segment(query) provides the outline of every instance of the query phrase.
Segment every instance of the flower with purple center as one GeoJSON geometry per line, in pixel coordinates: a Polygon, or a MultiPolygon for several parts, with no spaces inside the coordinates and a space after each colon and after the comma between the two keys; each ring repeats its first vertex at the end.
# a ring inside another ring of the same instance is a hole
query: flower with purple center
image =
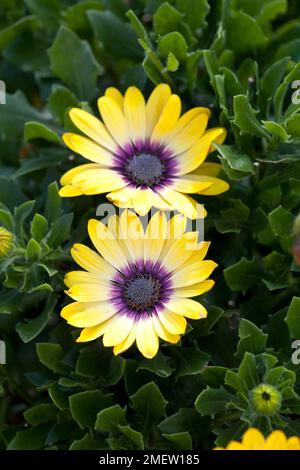
{"type": "Polygon", "coordinates": [[[73,168],[61,177],[61,196],[74,196],[106,193],[109,200],[119,207],[132,208],[140,215],[145,215],[153,207],[163,210],[176,210],[188,217],[194,219],[198,216],[195,200],[188,196],[189,192],[204,195],[216,195],[228,190],[228,183],[216,177],[221,169],[220,164],[205,161],[208,154],[214,150],[213,143],[223,143],[227,132],[222,128],[206,129],[210,113],[209,108],[199,107],[193,108],[181,116],[181,102],[179,96],[172,94],[169,85],[160,84],[154,90],[146,103],[141,92],[135,87],[128,88],[124,96],[116,89],[111,87],[106,90],[105,95],[98,100],[98,106],[103,121],[83,110],[76,108],[71,109],[70,118],[77,127],[87,137],[73,133],[65,133],[63,137],[65,144],[73,151],[93,162],[73,168]]]}
{"type": "Polygon", "coordinates": [[[208,313],[202,304],[190,298],[204,293],[213,287],[214,281],[207,279],[217,265],[212,261],[204,259],[209,246],[209,242],[198,242],[198,232],[186,232],[186,220],[180,213],[168,221],[165,214],[157,211],[144,229],[138,216],[125,209],[120,217],[114,216],[110,217],[107,226],[96,220],[90,220],[88,226],[89,235],[98,253],[83,245],[75,244],[71,252],[74,259],[86,271],[74,271],[67,274],[65,280],[68,289],[67,294],[75,301],[63,308],[61,314],[72,326],[83,328],[77,342],[91,341],[103,335],[103,346],[113,346],[115,355],[124,352],[135,342],[141,353],[148,358],[155,357],[159,347],[159,338],[170,343],[177,343],[186,329],[187,323],[186,318],[194,320],[205,318],[208,313]]]}

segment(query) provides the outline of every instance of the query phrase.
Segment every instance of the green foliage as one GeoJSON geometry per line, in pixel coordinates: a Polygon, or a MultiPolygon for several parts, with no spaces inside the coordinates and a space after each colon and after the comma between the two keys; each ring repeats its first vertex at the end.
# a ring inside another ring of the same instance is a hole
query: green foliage
{"type": "Polygon", "coordinates": [[[240,437],[249,426],[256,426],[265,433],[282,427],[288,435],[299,434],[299,365],[292,363],[292,341],[300,338],[300,297],[299,258],[294,221],[300,210],[300,109],[298,91],[293,82],[300,79],[299,2],[280,0],[182,0],[129,2],[118,0],[45,1],[3,2],[0,8],[0,79],[6,81],[6,105],[0,105],[0,224],[13,234],[13,248],[0,262],[0,337],[7,346],[7,365],[0,365],[0,449],[208,449],[240,437]],[[208,310],[208,319],[189,322],[189,329],[179,345],[163,344],[158,355],[152,360],[143,359],[135,349],[116,357],[98,341],[83,346],[75,343],[76,333],[58,316],[65,302],[63,277],[74,266],[69,254],[73,242],[87,242],[86,220],[95,215],[96,207],[105,198],[59,198],[57,182],[65,171],[82,162],[82,158],[72,156],[62,143],[63,131],[75,131],[67,112],[75,106],[97,113],[96,100],[108,86],[117,86],[123,93],[129,85],[138,85],[147,97],[155,84],[166,81],[182,99],[184,110],[196,106],[209,106],[212,111],[210,127],[223,125],[229,135],[223,145],[216,144],[209,161],[222,163],[223,176],[230,184],[229,192],[219,197],[200,199],[206,205],[205,239],[212,241],[210,255],[220,265],[215,275],[216,287],[203,298],[208,310]],[[272,385],[281,395],[280,407],[271,417],[257,413],[252,391],[262,383],[272,385]]]}

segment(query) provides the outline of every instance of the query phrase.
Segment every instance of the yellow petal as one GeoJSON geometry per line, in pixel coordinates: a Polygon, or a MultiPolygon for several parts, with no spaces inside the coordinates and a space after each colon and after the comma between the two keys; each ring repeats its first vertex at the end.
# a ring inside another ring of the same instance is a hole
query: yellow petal
{"type": "Polygon", "coordinates": [[[131,260],[134,261],[143,259],[143,247],[144,231],[143,226],[140,219],[137,215],[130,211],[124,210],[121,215],[119,219],[120,223],[120,233],[123,240],[129,253],[131,260]]]}
{"type": "Polygon", "coordinates": [[[117,355],[123,352],[124,352],[131,347],[131,346],[134,342],[136,338],[136,330],[135,325],[134,323],[129,333],[125,339],[121,342],[118,344],[114,346],[113,351],[114,354],[117,355]]]}
{"type": "Polygon", "coordinates": [[[98,325],[97,325],[90,327],[84,328],[81,333],[79,337],[77,338],[76,342],[82,342],[91,341],[103,335],[110,323],[111,319],[108,319],[108,320],[98,325]]]}
{"type": "Polygon", "coordinates": [[[193,199],[188,196],[170,188],[166,187],[159,191],[160,195],[175,209],[185,216],[191,219],[195,219],[198,215],[197,210],[197,203],[193,199]]]}
{"type": "Polygon", "coordinates": [[[145,318],[141,317],[139,320],[136,327],[136,341],[137,347],[142,354],[144,356],[149,359],[153,358],[157,354],[159,346],[159,342],[158,337],[154,329],[152,317],[150,316],[145,318]]]}
{"type": "Polygon", "coordinates": [[[246,450],[242,444],[236,441],[233,441],[229,443],[226,450],[232,450],[230,451],[237,450],[246,450]]]}
{"type": "Polygon", "coordinates": [[[287,450],[300,450],[300,439],[298,437],[294,436],[287,439],[286,451],[287,450]]]}
{"type": "Polygon", "coordinates": [[[143,256],[145,261],[150,260],[155,262],[159,259],[162,249],[164,245],[167,233],[167,220],[166,215],[158,211],[153,215],[148,224],[144,244],[144,252],[143,256]]]}
{"type": "MultiPolygon", "coordinates": [[[[212,195],[217,195],[222,193],[228,190],[229,188],[229,184],[221,179],[215,178],[208,176],[204,176],[198,175],[197,178],[199,182],[203,181],[204,184],[208,184],[209,185],[205,188],[201,189],[197,192],[200,194],[209,196],[212,195]]],[[[190,176],[192,180],[197,175],[195,174],[191,173],[185,177],[190,176]]]]}
{"type": "Polygon", "coordinates": [[[193,254],[193,251],[188,249],[189,243],[195,243],[197,236],[197,232],[189,232],[191,233],[184,234],[181,239],[175,240],[169,247],[168,251],[164,251],[162,255],[163,263],[169,272],[171,272],[175,270],[181,266],[186,263],[193,254]]]}
{"type": "Polygon", "coordinates": [[[276,430],[271,433],[266,440],[266,450],[286,450],[286,438],[285,434],[281,431],[280,430],[276,430]]]}
{"type": "Polygon", "coordinates": [[[115,269],[108,263],[97,253],[84,245],[80,244],[74,244],[71,250],[71,254],[76,263],[80,265],[84,269],[93,272],[101,274],[101,280],[111,279],[115,272],[115,269]]]}
{"type": "Polygon", "coordinates": [[[170,333],[163,325],[161,321],[157,315],[153,315],[152,318],[155,331],[158,336],[159,337],[165,341],[175,344],[180,340],[180,335],[175,335],[170,333]]]}
{"type": "Polygon", "coordinates": [[[113,152],[115,152],[116,148],[116,144],[102,122],[97,118],[91,114],[85,111],[78,108],[72,108],[69,113],[70,117],[72,121],[76,126],[79,129],[90,138],[104,147],[107,148],[113,152]]]}
{"type": "Polygon", "coordinates": [[[94,284],[98,282],[101,282],[101,275],[98,273],[92,273],[84,271],[73,271],[68,273],[67,273],[64,279],[65,284],[69,287],[70,287],[77,284],[88,283],[94,284]]]}
{"type": "Polygon", "coordinates": [[[207,190],[213,185],[213,181],[210,181],[204,178],[210,178],[208,177],[201,176],[189,174],[188,175],[180,176],[174,180],[173,184],[173,188],[177,191],[184,193],[199,193],[203,194],[207,190]]]}
{"type": "Polygon", "coordinates": [[[172,274],[172,284],[174,288],[189,286],[203,281],[209,277],[213,270],[217,267],[216,263],[210,260],[203,261],[197,262],[191,265],[185,266],[172,274]]]}
{"type": "Polygon", "coordinates": [[[153,198],[152,199],[153,191],[149,188],[136,188],[132,196],[132,204],[135,210],[140,216],[144,216],[148,213],[152,206],[153,198]]]}
{"type": "Polygon", "coordinates": [[[174,295],[178,297],[192,297],[200,295],[206,292],[211,289],[214,285],[216,283],[212,280],[205,280],[205,281],[188,286],[179,288],[175,288],[174,295]]]}
{"type": "Polygon", "coordinates": [[[211,128],[204,133],[201,138],[194,143],[189,149],[182,153],[178,156],[179,170],[179,174],[185,174],[190,172],[194,170],[199,167],[206,158],[210,150],[212,142],[222,143],[226,136],[226,130],[222,128],[211,128]]]}
{"type": "Polygon", "coordinates": [[[107,347],[114,346],[124,341],[128,335],[133,325],[134,321],[134,316],[128,316],[125,314],[121,313],[116,315],[115,315],[111,321],[109,326],[106,330],[103,337],[103,345],[107,347]]]}
{"type": "Polygon", "coordinates": [[[179,298],[172,296],[170,300],[166,304],[166,308],[171,311],[179,315],[181,315],[187,318],[198,320],[198,319],[202,319],[207,317],[207,311],[204,306],[197,302],[191,299],[183,298],[179,298]]]}
{"type": "Polygon", "coordinates": [[[115,102],[119,107],[123,112],[123,101],[124,101],[122,93],[116,88],[114,87],[108,87],[105,92],[105,96],[109,98],[115,102]]]}
{"type": "Polygon", "coordinates": [[[59,195],[62,197],[73,197],[78,196],[83,194],[80,188],[75,187],[77,186],[69,185],[65,185],[67,186],[63,186],[59,191],[59,195]]]}
{"type": "Polygon", "coordinates": [[[76,327],[88,327],[97,325],[105,321],[109,318],[113,316],[117,311],[116,307],[110,302],[102,301],[104,302],[75,302],[68,305],[63,308],[61,312],[61,317],[65,319],[70,324],[76,327]]]}
{"type": "Polygon", "coordinates": [[[103,147],[98,144],[94,142],[90,139],[73,133],[64,133],[63,138],[64,142],[70,149],[84,157],[102,166],[111,166],[113,162],[113,154],[103,147]]]}
{"type": "Polygon", "coordinates": [[[73,299],[80,302],[88,302],[108,300],[112,297],[111,289],[108,283],[102,282],[98,282],[93,284],[91,283],[85,283],[73,285],[66,293],[73,299]]]}
{"type": "MultiPolygon", "coordinates": [[[[167,144],[174,154],[178,155],[179,154],[186,151],[194,145],[199,139],[203,134],[207,126],[209,116],[206,111],[200,112],[186,125],[175,135],[168,139],[167,140],[167,144]]],[[[178,124],[179,124],[179,119],[178,124]]]]}
{"type": "Polygon", "coordinates": [[[165,329],[174,335],[180,335],[184,333],[186,329],[187,324],[186,319],[182,316],[170,311],[165,308],[164,309],[164,310],[159,312],[158,314],[159,318],[165,329]]]}
{"type": "Polygon", "coordinates": [[[110,169],[91,169],[78,174],[73,178],[72,183],[73,184],[81,189],[84,194],[100,194],[109,191],[117,190],[125,187],[126,183],[122,177],[115,171],[110,169]]]}
{"type": "Polygon", "coordinates": [[[265,440],[263,435],[262,434],[259,430],[254,428],[249,428],[245,433],[242,440],[242,444],[246,450],[258,450],[263,448],[265,444],[265,440]]]}
{"type": "Polygon", "coordinates": [[[136,189],[129,186],[127,186],[119,190],[108,193],[106,197],[115,204],[122,203],[126,203],[130,201],[132,197],[135,190],[136,189]]]}
{"type": "Polygon", "coordinates": [[[90,164],[85,164],[77,166],[68,171],[61,177],[60,182],[63,185],[68,185],[72,183],[73,178],[82,172],[93,169],[99,169],[101,168],[99,164],[92,163],[90,164]]]}
{"type": "Polygon", "coordinates": [[[104,258],[107,262],[111,264],[117,268],[123,267],[127,264],[127,260],[118,242],[110,230],[101,222],[94,219],[90,219],[88,223],[88,229],[89,235],[94,245],[99,252],[104,258]]]}
{"type": "Polygon", "coordinates": [[[125,120],[124,115],[115,101],[105,96],[98,99],[98,106],[103,120],[107,128],[117,143],[122,147],[129,141],[129,137],[127,131],[126,121],[125,120]]]}
{"type": "Polygon", "coordinates": [[[158,84],[155,88],[151,94],[147,102],[146,109],[147,131],[147,136],[150,137],[155,125],[156,125],[170,96],[171,92],[169,85],[165,84],[158,84]]]}
{"type": "Polygon", "coordinates": [[[169,219],[168,223],[167,232],[167,238],[168,238],[165,243],[162,253],[162,258],[163,260],[166,254],[172,246],[175,240],[178,240],[182,238],[185,232],[186,227],[187,223],[187,219],[181,214],[176,214],[176,215],[169,219]]]}
{"type": "Polygon", "coordinates": [[[178,96],[173,94],[169,97],[167,102],[157,123],[154,128],[152,133],[151,140],[155,142],[164,141],[168,133],[174,127],[177,122],[180,115],[181,107],[181,102],[178,96]]]}
{"type": "Polygon", "coordinates": [[[142,94],[138,88],[132,86],[128,88],[125,94],[124,103],[124,111],[125,117],[127,124],[130,137],[133,142],[144,141],[146,134],[146,106],[144,98],[142,94]]]}
{"type": "Polygon", "coordinates": [[[218,163],[212,162],[203,162],[199,167],[193,171],[194,174],[211,176],[212,177],[217,177],[221,171],[222,169],[222,165],[218,163]]]}

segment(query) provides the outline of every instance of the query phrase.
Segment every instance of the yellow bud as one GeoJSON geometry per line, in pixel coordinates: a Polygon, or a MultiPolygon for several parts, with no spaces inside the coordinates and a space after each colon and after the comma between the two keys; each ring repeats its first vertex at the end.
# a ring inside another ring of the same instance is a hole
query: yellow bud
{"type": "Polygon", "coordinates": [[[7,256],[12,248],[13,244],[13,234],[3,227],[0,227],[0,259],[1,259],[7,256]]]}
{"type": "Polygon", "coordinates": [[[282,396],[280,392],[274,386],[267,384],[262,383],[256,387],[251,391],[250,398],[250,402],[253,408],[257,414],[267,416],[271,416],[278,412],[281,406],[282,396]]]}

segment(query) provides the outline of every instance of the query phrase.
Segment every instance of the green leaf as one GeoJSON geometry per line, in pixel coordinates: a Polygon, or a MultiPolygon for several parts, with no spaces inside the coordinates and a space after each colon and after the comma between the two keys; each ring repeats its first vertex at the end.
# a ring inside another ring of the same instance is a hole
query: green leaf
{"type": "Polygon", "coordinates": [[[47,239],[47,242],[50,247],[56,247],[58,246],[69,238],[70,232],[71,227],[73,219],[73,214],[65,214],[60,217],[53,223],[47,239]]]}
{"type": "Polygon", "coordinates": [[[171,52],[179,62],[183,62],[186,60],[188,47],[186,43],[185,39],[179,32],[175,31],[176,32],[171,32],[159,38],[158,46],[159,54],[163,57],[168,57],[171,52]]]}
{"type": "Polygon", "coordinates": [[[168,402],[165,400],[158,387],[154,382],[150,382],[139,389],[135,394],[131,396],[132,407],[138,415],[140,419],[143,423],[143,434],[146,439],[153,426],[157,424],[161,418],[165,416],[165,408],[168,402]]]}
{"type": "Polygon", "coordinates": [[[244,380],[250,390],[251,389],[255,387],[255,386],[259,384],[259,379],[256,361],[255,360],[255,356],[249,352],[246,351],[239,367],[238,373],[242,380],[244,380]]]}
{"type": "Polygon", "coordinates": [[[222,218],[220,220],[216,220],[215,223],[217,230],[221,233],[240,233],[242,229],[246,227],[248,218],[250,213],[249,208],[238,199],[230,199],[229,201],[230,207],[227,209],[221,211],[222,218]]]}
{"type": "Polygon", "coordinates": [[[237,351],[236,355],[241,358],[244,356],[245,352],[250,352],[256,354],[264,351],[267,341],[268,335],[263,333],[257,326],[248,320],[241,318],[239,328],[239,336],[240,340],[237,346],[237,351]]]}
{"type": "Polygon", "coordinates": [[[219,413],[224,412],[226,408],[229,403],[235,400],[234,396],[222,387],[218,389],[208,387],[200,393],[195,402],[195,408],[202,416],[209,415],[213,418],[219,413]]]}
{"type": "Polygon", "coordinates": [[[108,447],[106,443],[95,439],[93,439],[88,435],[90,434],[86,434],[82,439],[76,440],[72,443],[69,449],[70,450],[84,450],[88,451],[97,450],[104,450],[108,449],[108,447]]]}
{"type": "Polygon", "coordinates": [[[45,208],[45,216],[49,223],[54,222],[57,220],[61,213],[61,199],[59,195],[58,185],[55,181],[48,186],[47,192],[47,196],[45,208]]]}
{"type": "Polygon", "coordinates": [[[39,404],[34,406],[30,408],[24,412],[24,416],[26,420],[30,425],[35,426],[46,423],[50,421],[55,421],[57,416],[57,408],[53,405],[48,403],[39,404]]]}
{"type": "Polygon", "coordinates": [[[51,343],[38,343],[36,346],[37,350],[37,354],[40,361],[43,364],[49,369],[55,373],[65,374],[69,369],[66,364],[63,363],[63,361],[65,354],[62,348],[59,344],[51,343]]]}
{"type": "Polygon", "coordinates": [[[49,55],[52,69],[54,73],[74,91],[80,100],[91,100],[95,95],[97,79],[102,71],[94,56],[89,44],[85,40],[81,40],[70,30],[64,26],[61,26],[49,51],[49,55]],[[82,72],[84,69],[84,75],[82,72]]]}
{"type": "Polygon", "coordinates": [[[181,433],[186,431],[188,428],[190,435],[197,437],[206,433],[207,431],[206,426],[207,420],[200,417],[196,410],[192,408],[180,408],[176,413],[164,419],[157,427],[165,434],[181,433]]]}
{"type": "Polygon", "coordinates": [[[187,347],[181,347],[173,349],[172,354],[176,362],[176,376],[179,377],[190,375],[198,374],[207,364],[210,358],[208,354],[204,352],[199,349],[196,341],[194,341],[191,346],[187,347]]]}
{"type": "Polygon", "coordinates": [[[74,94],[67,88],[61,85],[54,85],[50,96],[48,102],[48,107],[57,120],[58,119],[61,124],[65,124],[65,114],[68,109],[74,107],[78,107],[78,102],[74,94]]]}
{"type": "Polygon", "coordinates": [[[129,10],[126,14],[127,17],[130,21],[132,26],[136,33],[138,37],[150,45],[150,40],[149,40],[147,32],[141,21],[140,21],[136,15],[133,10],[129,10]]]}
{"type": "Polygon", "coordinates": [[[35,29],[37,25],[36,19],[32,14],[31,16],[27,16],[6,27],[1,29],[0,34],[0,50],[2,50],[18,36],[25,30],[29,31],[35,29]]]}
{"type": "Polygon", "coordinates": [[[164,437],[173,444],[172,448],[180,450],[191,450],[193,449],[193,445],[191,436],[190,436],[189,432],[185,431],[183,432],[168,434],[163,434],[164,437]]]}
{"type": "Polygon", "coordinates": [[[143,438],[141,433],[132,429],[129,425],[123,426],[125,425],[118,425],[118,427],[121,432],[127,439],[131,445],[130,444],[130,449],[140,450],[144,450],[144,445],[143,438]]]}
{"type": "Polygon", "coordinates": [[[110,11],[101,12],[97,11],[89,11],[88,16],[95,36],[100,42],[105,52],[116,59],[120,58],[124,58],[136,60],[141,60],[143,56],[142,50],[138,43],[135,31],[127,24],[122,21],[110,11]]]}
{"type": "Polygon", "coordinates": [[[47,232],[48,228],[48,223],[46,219],[41,214],[37,213],[36,213],[31,223],[31,228],[30,232],[33,238],[38,242],[39,242],[43,239],[47,232]]]}
{"type": "Polygon", "coordinates": [[[166,66],[168,71],[173,72],[177,71],[179,66],[179,62],[172,52],[171,51],[168,55],[167,60],[167,66],[166,66]]]}
{"type": "Polygon", "coordinates": [[[234,122],[240,129],[242,134],[252,134],[261,137],[269,138],[268,132],[262,127],[260,123],[256,117],[257,112],[251,106],[249,102],[249,98],[244,95],[238,95],[234,97],[234,122]]]}
{"type": "Polygon", "coordinates": [[[169,365],[170,359],[159,351],[157,355],[152,359],[145,359],[141,360],[139,365],[137,369],[137,371],[142,370],[148,370],[156,374],[161,377],[169,377],[175,369],[169,365]]]}
{"type": "Polygon", "coordinates": [[[299,115],[295,115],[286,120],[285,123],[286,132],[291,135],[294,139],[299,139],[300,137],[300,117],[299,115]]]}
{"type": "Polygon", "coordinates": [[[292,214],[281,206],[279,206],[271,212],[268,216],[270,225],[274,233],[279,237],[283,238],[287,238],[292,236],[292,231],[294,220],[294,218],[292,214]]]}
{"type": "Polygon", "coordinates": [[[32,428],[26,429],[25,431],[21,431],[17,432],[15,436],[7,446],[7,450],[37,450],[42,448],[45,442],[49,429],[48,425],[42,425],[32,428]]]}
{"type": "Polygon", "coordinates": [[[239,52],[251,51],[255,48],[265,45],[267,42],[267,38],[264,33],[261,27],[258,23],[255,18],[242,11],[231,11],[229,15],[226,31],[227,33],[227,37],[228,47],[239,52]]]}
{"type": "Polygon", "coordinates": [[[57,133],[49,127],[44,124],[38,122],[30,121],[25,124],[24,133],[24,138],[26,142],[30,141],[34,139],[41,139],[45,140],[49,142],[59,143],[61,144],[62,143],[61,139],[57,133]]]}
{"type": "Polygon", "coordinates": [[[126,426],[126,408],[122,409],[119,404],[114,406],[107,408],[103,410],[98,413],[95,425],[95,429],[101,431],[105,431],[117,435],[119,434],[119,426],[126,426]]]}
{"type": "Polygon", "coordinates": [[[292,301],[289,307],[285,320],[288,326],[289,332],[292,339],[300,339],[300,297],[293,297],[292,301]]]}
{"type": "Polygon", "coordinates": [[[255,259],[249,260],[243,257],[240,261],[224,270],[224,275],[227,285],[234,291],[241,291],[244,293],[251,287],[260,280],[260,271],[258,267],[255,259]]]}
{"type": "Polygon", "coordinates": [[[176,4],[178,9],[185,15],[185,20],[190,27],[192,31],[196,31],[201,28],[203,28],[206,24],[205,18],[208,14],[210,9],[209,2],[206,0],[190,0],[188,1],[184,0],[176,0],[176,4]]]}
{"type": "Polygon", "coordinates": [[[69,397],[70,407],[71,412],[74,419],[79,425],[79,426],[83,428],[85,427],[94,428],[98,412],[112,405],[112,394],[107,395],[103,394],[100,390],[91,390],[78,393],[69,397]]]}
{"type": "Polygon", "coordinates": [[[231,169],[248,174],[254,173],[254,167],[252,162],[250,158],[247,154],[239,153],[235,147],[231,145],[227,145],[213,144],[213,145],[220,153],[221,157],[225,159],[228,163],[231,169]]]}
{"type": "Polygon", "coordinates": [[[15,233],[21,243],[24,241],[24,232],[25,234],[24,228],[25,222],[28,217],[31,213],[35,204],[35,201],[28,201],[17,207],[16,206],[14,213],[15,229],[15,233]]]}
{"type": "Polygon", "coordinates": [[[154,29],[157,35],[164,35],[178,29],[178,26],[182,19],[183,19],[184,15],[177,10],[168,2],[164,2],[156,11],[153,16],[153,23],[154,29]]]}
{"type": "Polygon", "coordinates": [[[290,136],[286,131],[283,126],[274,121],[262,121],[263,127],[273,136],[284,142],[289,141],[290,137],[290,136]]]}
{"type": "Polygon", "coordinates": [[[29,241],[26,248],[26,258],[30,260],[31,259],[33,260],[38,258],[40,256],[41,252],[41,247],[39,243],[35,240],[33,238],[29,240],[29,241]]]}

